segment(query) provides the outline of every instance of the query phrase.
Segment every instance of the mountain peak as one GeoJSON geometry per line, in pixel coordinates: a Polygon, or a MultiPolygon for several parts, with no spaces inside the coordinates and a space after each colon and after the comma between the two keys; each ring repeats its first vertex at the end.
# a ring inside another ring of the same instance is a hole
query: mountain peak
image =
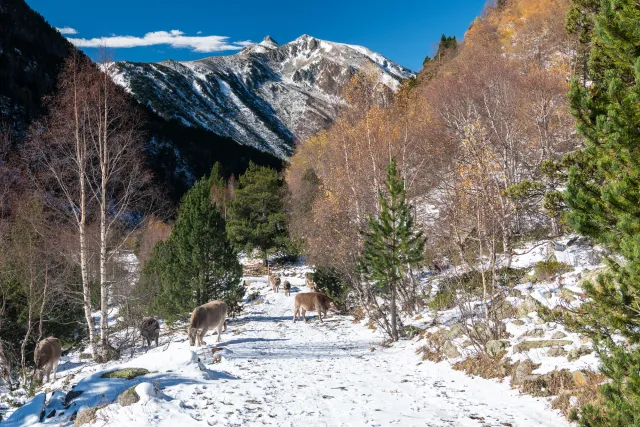
{"type": "Polygon", "coordinates": [[[270,36],[268,35],[264,37],[264,39],[258,44],[261,46],[269,48],[275,48],[279,47],[279,44],[270,36]]]}
{"type": "Polygon", "coordinates": [[[262,43],[266,43],[278,45],[278,43],[271,37],[272,36],[266,35],[263,40],[262,43]]]}

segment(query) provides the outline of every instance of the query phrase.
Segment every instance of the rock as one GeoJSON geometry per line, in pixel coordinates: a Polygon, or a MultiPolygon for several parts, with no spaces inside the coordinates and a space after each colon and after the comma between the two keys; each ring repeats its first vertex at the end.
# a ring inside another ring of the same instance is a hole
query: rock
{"type": "Polygon", "coordinates": [[[530,337],[540,337],[544,336],[544,329],[540,328],[535,328],[535,329],[527,331],[521,336],[530,337]]]}
{"type": "Polygon", "coordinates": [[[574,371],[576,372],[572,372],[573,379],[576,385],[580,387],[584,387],[584,386],[588,385],[588,379],[586,375],[581,371],[574,371]]]}
{"type": "Polygon", "coordinates": [[[460,337],[466,332],[464,326],[461,324],[457,323],[450,327],[450,329],[444,332],[445,337],[446,337],[451,340],[460,337]]]}
{"type": "Polygon", "coordinates": [[[507,349],[509,345],[509,341],[491,340],[486,343],[486,349],[488,356],[495,357],[502,353],[507,349]]]}
{"type": "Polygon", "coordinates": [[[589,338],[585,336],[580,338],[581,344],[591,344],[592,342],[593,341],[589,338]]]}
{"type": "Polygon", "coordinates": [[[135,386],[126,390],[119,395],[117,399],[118,404],[123,407],[129,406],[133,404],[139,402],[140,398],[136,392],[135,386]]]}
{"type": "Polygon", "coordinates": [[[521,326],[525,325],[525,322],[519,319],[516,319],[511,322],[511,323],[517,326],[521,326]]]}
{"type": "Polygon", "coordinates": [[[83,394],[83,391],[76,391],[72,389],[65,395],[63,406],[67,409],[71,404],[73,400],[83,394]]]}
{"type": "Polygon", "coordinates": [[[100,363],[106,363],[110,361],[119,360],[120,358],[120,350],[113,347],[114,346],[108,345],[105,352],[103,349],[103,353],[99,355],[97,361],[100,363]]]}
{"type": "Polygon", "coordinates": [[[568,361],[572,362],[576,360],[585,355],[591,354],[593,351],[593,349],[587,346],[582,346],[579,348],[570,350],[567,357],[568,361]]]}
{"type": "Polygon", "coordinates": [[[566,355],[567,355],[567,351],[564,348],[560,347],[553,347],[548,350],[547,355],[547,356],[554,357],[562,357],[566,355]]]}
{"type": "Polygon", "coordinates": [[[460,354],[457,348],[457,346],[450,341],[446,341],[442,347],[442,351],[445,356],[450,359],[454,359],[460,357],[460,354]]]}
{"type": "Polygon", "coordinates": [[[463,342],[462,345],[463,348],[467,348],[473,346],[473,342],[469,340],[467,340],[463,342]]]}
{"type": "Polygon", "coordinates": [[[521,304],[517,307],[517,317],[524,317],[530,313],[538,310],[539,304],[535,299],[530,296],[526,296],[521,304]]]}
{"type": "Polygon", "coordinates": [[[526,377],[530,375],[535,368],[535,365],[529,360],[523,360],[525,361],[518,362],[517,365],[513,371],[511,382],[512,386],[518,386],[523,384],[526,377]]]}
{"type": "Polygon", "coordinates": [[[569,340],[537,340],[535,341],[524,341],[520,343],[515,346],[513,352],[518,353],[526,352],[532,349],[550,347],[560,347],[574,343],[569,340]]]}
{"type": "Polygon", "coordinates": [[[76,417],[74,422],[74,426],[76,427],[91,423],[96,420],[96,416],[97,408],[88,408],[78,413],[76,417]]]}
{"type": "Polygon", "coordinates": [[[552,335],[552,339],[561,339],[567,337],[567,335],[561,331],[557,331],[552,335]]]}
{"type": "Polygon", "coordinates": [[[472,331],[471,329],[471,334],[473,334],[474,338],[481,342],[486,342],[494,338],[491,330],[486,324],[478,322],[474,325],[472,331]]]}
{"type": "Polygon", "coordinates": [[[126,368],[124,369],[120,369],[108,372],[102,375],[101,378],[114,378],[130,380],[143,375],[149,374],[149,370],[142,368],[126,368]]]}

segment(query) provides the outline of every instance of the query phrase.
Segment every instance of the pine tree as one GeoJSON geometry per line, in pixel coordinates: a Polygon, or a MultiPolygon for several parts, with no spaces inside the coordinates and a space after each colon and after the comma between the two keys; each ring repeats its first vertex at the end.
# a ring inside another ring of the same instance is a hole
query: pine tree
{"type": "Polygon", "coordinates": [[[395,158],[393,158],[388,167],[385,185],[386,194],[380,193],[379,198],[380,211],[377,218],[371,217],[368,224],[369,229],[363,232],[364,240],[364,247],[359,263],[359,268],[366,280],[375,282],[375,292],[389,299],[390,315],[389,333],[394,342],[399,339],[397,324],[396,292],[398,284],[407,277],[409,267],[414,266],[423,260],[425,241],[421,232],[414,231],[413,218],[411,212],[411,206],[406,202],[405,183],[398,173],[395,158]]]}
{"type": "Polygon", "coordinates": [[[181,202],[177,219],[171,234],[166,243],[159,243],[154,249],[143,270],[143,282],[156,281],[161,284],[152,304],[157,312],[172,321],[189,312],[196,306],[212,300],[221,299],[237,305],[237,295],[239,291],[242,268],[237,257],[237,253],[232,247],[226,235],[226,224],[215,203],[211,202],[211,188],[213,183],[220,179],[215,168],[211,177],[201,179],[186,193],[181,202]]]}
{"type": "MultiPolygon", "coordinates": [[[[585,85],[574,79],[571,94],[572,107],[579,131],[585,139],[585,148],[569,156],[571,164],[567,188],[564,198],[568,208],[567,223],[581,233],[590,237],[608,249],[614,255],[608,259],[609,271],[599,276],[595,283],[584,284],[588,301],[578,316],[565,315],[564,320],[573,328],[591,337],[602,362],[602,372],[611,379],[602,389],[603,407],[587,406],[582,411],[581,424],[587,426],[607,426],[640,425],[640,316],[640,146],[640,33],[638,25],[640,21],[640,8],[636,0],[603,0],[593,19],[587,76],[593,84],[585,85]]],[[[580,20],[575,15],[579,9],[572,8],[573,22],[590,22],[590,16],[580,20]]],[[[586,2],[573,0],[579,5],[586,2]]]]}
{"type": "Polygon", "coordinates": [[[283,200],[283,183],[279,178],[276,170],[251,163],[247,171],[240,176],[233,200],[230,205],[227,229],[230,238],[236,247],[251,251],[259,249],[265,260],[270,251],[284,249],[287,244],[287,236],[286,219],[283,200]]]}

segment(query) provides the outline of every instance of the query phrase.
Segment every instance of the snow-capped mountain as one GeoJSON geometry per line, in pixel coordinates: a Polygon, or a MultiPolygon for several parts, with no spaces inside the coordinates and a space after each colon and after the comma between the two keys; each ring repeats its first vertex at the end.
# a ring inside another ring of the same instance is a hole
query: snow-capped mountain
{"type": "Polygon", "coordinates": [[[261,43],[252,45],[231,56],[217,56],[189,62],[166,61],[159,63],[117,62],[118,74],[113,79],[128,90],[142,103],[147,105],[165,118],[176,118],[190,126],[199,126],[243,144],[249,145],[285,158],[292,154],[295,142],[303,140],[333,122],[343,87],[355,73],[361,71],[377,73],[379,81],[391,89],[396,91],[401,80],[412,76],[413,72],[364,47],[325,41],[305,35],[280,47],[269,35],[261,43]]]}

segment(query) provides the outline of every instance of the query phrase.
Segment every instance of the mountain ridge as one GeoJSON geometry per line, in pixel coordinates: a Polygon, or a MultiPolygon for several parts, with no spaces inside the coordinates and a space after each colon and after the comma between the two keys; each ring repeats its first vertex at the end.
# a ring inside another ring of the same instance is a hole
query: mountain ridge
{"type": "Polygon", "coordinates": [[[116,63],[118,72],[113,79],[137,99],[163,117],[176,119],[188,126],[201,127],[285,159],[292,154],[296,143],[305,139],[331,124],[337,115],[337,107],[342,101],[341,92],[352,76],[359,72],[371,73],[387,88],[395,92],[403,79],[414,76],[412,71],[365,47],[321,40],[305,34],[288,43],[280,45],[268,35],[263,41],[246,47],[236,54],[225,56],[214,56],[193,61],[180,61],[168,60],[157,63],[143,63],[123,61],[116,63]]]}

